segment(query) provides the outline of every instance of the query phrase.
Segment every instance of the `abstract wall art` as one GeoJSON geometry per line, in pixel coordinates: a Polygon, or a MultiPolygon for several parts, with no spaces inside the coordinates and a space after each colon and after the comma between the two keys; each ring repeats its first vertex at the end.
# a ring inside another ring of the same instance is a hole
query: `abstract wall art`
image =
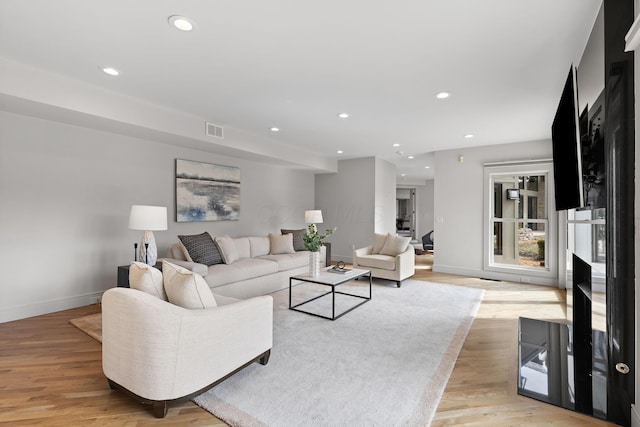
{"type": "Polygon", "coordinates": [[[179,159],[176,159],[176,222],[219,221],[231,221],[239,219],[240,207],[240,169],[236,167],[226,166],[179,159]]]}

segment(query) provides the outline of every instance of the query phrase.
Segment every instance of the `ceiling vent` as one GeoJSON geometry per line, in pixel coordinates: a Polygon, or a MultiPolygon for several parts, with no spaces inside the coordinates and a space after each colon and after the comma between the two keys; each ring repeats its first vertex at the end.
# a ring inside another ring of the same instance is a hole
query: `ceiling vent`
{"type": "Polygon", "coordinates": [[[224,130],[222,126],[213,123],[207,122],[206,123],[206,135],[208,136],[217,138],[222,139],[224,138],[223,131],[224,130]]]}

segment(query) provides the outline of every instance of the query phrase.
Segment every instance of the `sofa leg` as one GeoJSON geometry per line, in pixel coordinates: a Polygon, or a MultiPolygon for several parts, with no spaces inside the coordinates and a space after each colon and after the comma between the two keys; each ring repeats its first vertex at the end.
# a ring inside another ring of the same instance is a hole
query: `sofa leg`
{"type": "Polygon", "coordinates": [[[271,348],[264,353],[262,355],[259,360],[259,363],[262,365],[266,365],[268,362],[270,358],[271,348]]]}
{"type": "Polygon", "coordinates": [[[164,418],[166,415],[168,411],[168,406],[166,401],[154,401],[153,404],[153,413],[155,417],[160,418],[164,418]]]}
{"type": "Polygon", "coordinates": [[[400,288],[401,286],[401,281],[396,281],[397,288],[400,288]]]}
{"type": "Polygon", "coordinates": [[[116,390],[117,388],[116,384],[112,381],[109,379],[107,379],[108,381],[109,386],[111,390],[116,390]]]}

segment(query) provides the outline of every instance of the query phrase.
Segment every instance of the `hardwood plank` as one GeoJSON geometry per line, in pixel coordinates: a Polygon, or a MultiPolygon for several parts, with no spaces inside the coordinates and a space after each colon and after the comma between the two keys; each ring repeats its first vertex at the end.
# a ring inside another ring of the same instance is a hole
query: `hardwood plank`
{"type": "MultiPolygon", "coordinates": [[[[0,424],[10,426],[83,426],[92,424],[108,426],[226,426],[223,422],[190,402],[171,406],[165,419],[155,419],[150,410],[117,391],[110,390],[101,369],[101,344],[68,323],[69,319],[99,312],[99,304],[78,308],[17,321],[0,324],[0,424]]],[[[607,426],[611,424],[520,396],[516,394],[517,354],[517,318],[523,316],[550,320],[566,319],[565,292],[554,288],[506,282],[498,282],[431,272],[432,255],[418,255],[415,279],[485,289],[485,296],[456,364],[433,421],[432,426],[534,426],[538,425],[567,426],[607,426]]]]}

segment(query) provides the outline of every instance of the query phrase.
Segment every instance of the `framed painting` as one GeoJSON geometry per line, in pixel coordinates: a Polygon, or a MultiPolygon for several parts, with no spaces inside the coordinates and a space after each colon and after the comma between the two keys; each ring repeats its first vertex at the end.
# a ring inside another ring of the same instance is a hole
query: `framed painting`
{"type": "Polygon", "coordinates": [[[235,167],[212,164],[186,160],[176,159],[176,222],[221,221],[231,221],[239,219],[240,207],[240,169],[235,167]]]}

